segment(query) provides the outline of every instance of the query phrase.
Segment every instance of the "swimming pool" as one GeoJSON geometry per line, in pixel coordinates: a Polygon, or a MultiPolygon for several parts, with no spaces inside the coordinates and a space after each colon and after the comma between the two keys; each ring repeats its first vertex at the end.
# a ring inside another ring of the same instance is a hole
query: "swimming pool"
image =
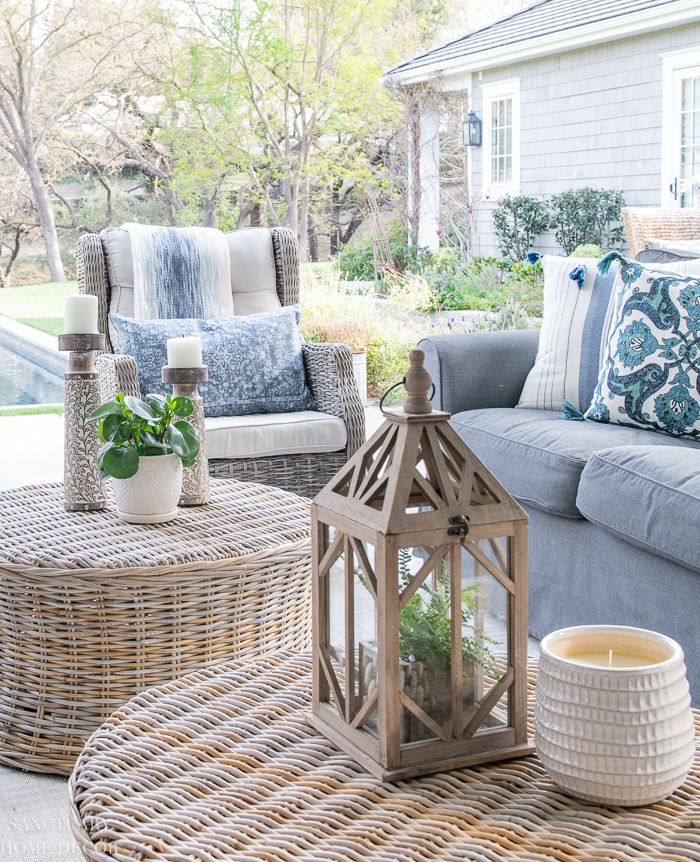
{"type": "Polygon", "coordinates": [[[4,347],[0,346],[0,406],[32,405],[62,403],[64,399],[64,384],[62,378],[4,347]]]}

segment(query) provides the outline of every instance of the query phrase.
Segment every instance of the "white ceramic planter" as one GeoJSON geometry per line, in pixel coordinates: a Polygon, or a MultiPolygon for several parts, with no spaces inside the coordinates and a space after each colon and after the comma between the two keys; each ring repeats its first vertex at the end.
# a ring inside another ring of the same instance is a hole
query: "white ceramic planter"
{"type": "Polygon", "coordinates": [[[539,757],[551,777],[567,793],[588,801],[617,806],[641,806],[660,801],[679,787],[692,765],[694,753],[694,728],[682,649],[675,641],[654,632],[623,626],[581,626],[561,630],[548,635],[542,642],[535,711],[535,743],[539,757]],[[631,668],[586,666],[562,657],[591,650],[592,638],[632,655],[644,655],[657,663],[631,668]]]}
{"type": "Polygon", "coordinates": [[[357,383],[362,406],[365,407],[367,400],[367,356],[366,352],[352,353],[353,365],[353,372],[357,383]]]}
{"type": "Polygon", "coordinates": [[[112,479],[113,488],[118,517],[129,523],[162,523],[173,519],[178,513],[177,504],[181,494],[183,469],[181,459],[175,454],[157,456],[140,457],[138,473],[128,479],[112,479]]]}

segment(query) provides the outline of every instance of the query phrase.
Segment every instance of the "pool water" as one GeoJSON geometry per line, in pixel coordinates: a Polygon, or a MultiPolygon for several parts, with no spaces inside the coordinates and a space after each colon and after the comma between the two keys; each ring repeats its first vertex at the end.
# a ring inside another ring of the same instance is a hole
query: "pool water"
{"type": "Polygon", "coordinates": [[[61,403],[64,399],[64,388],[63,379],[30,361],[16,354],[4,347],[0,346],[0,406],[28,405],[61,403]]]}

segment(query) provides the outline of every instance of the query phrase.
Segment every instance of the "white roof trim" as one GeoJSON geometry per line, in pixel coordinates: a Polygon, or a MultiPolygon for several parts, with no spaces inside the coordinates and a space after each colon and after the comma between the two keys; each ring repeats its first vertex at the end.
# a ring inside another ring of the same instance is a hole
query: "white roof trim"
{"type": "Polygon", "coordinates": [[[616,40],[661,29],[665,29],[700,20],[700,3],[696,0],[677,0],[677,2],[643,10],[534,38],[511,43],[471,54],[387,75],[385,80],[399,80],[406,84],[423,82],[441,74],[450,76],[483,70],[616,40]]]}

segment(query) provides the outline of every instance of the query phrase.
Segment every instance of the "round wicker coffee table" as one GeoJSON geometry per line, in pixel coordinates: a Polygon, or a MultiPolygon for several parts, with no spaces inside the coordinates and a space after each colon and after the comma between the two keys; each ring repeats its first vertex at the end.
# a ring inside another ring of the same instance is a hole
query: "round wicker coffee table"
{"type": "Polygon", "coordinates": [[[700,761],[680,789],[664,802],[643,809],[614,809],[580,802],[563,795],[548,778],[536,756],[388,784],[373,778],[304,723],[310,708],[311,675],[309,655],[284,653],[201,671],[133,698],[95,733],[78,760],[69,783],[72,829],[86,859],[98,862],[160,860],[263,862],[405,862],[496,862],[501,859],[539,862],[675,862],[700,859],[700,761]]]}
{"type": "Polygon", "coordinates": [[[310,512],[308,500],[268,486],[213,479],[211,504],[183,509],[176,519],[163,525],[129,525],[118,520],[114,511],[64,512],[62,485],[40,485],[0,492],[0,762],[33,770],[69,774],[86,740],[108,715],[138,692],[216,663],[290,647],[298,649],[307,645],[310,633],[310,512]]]}

